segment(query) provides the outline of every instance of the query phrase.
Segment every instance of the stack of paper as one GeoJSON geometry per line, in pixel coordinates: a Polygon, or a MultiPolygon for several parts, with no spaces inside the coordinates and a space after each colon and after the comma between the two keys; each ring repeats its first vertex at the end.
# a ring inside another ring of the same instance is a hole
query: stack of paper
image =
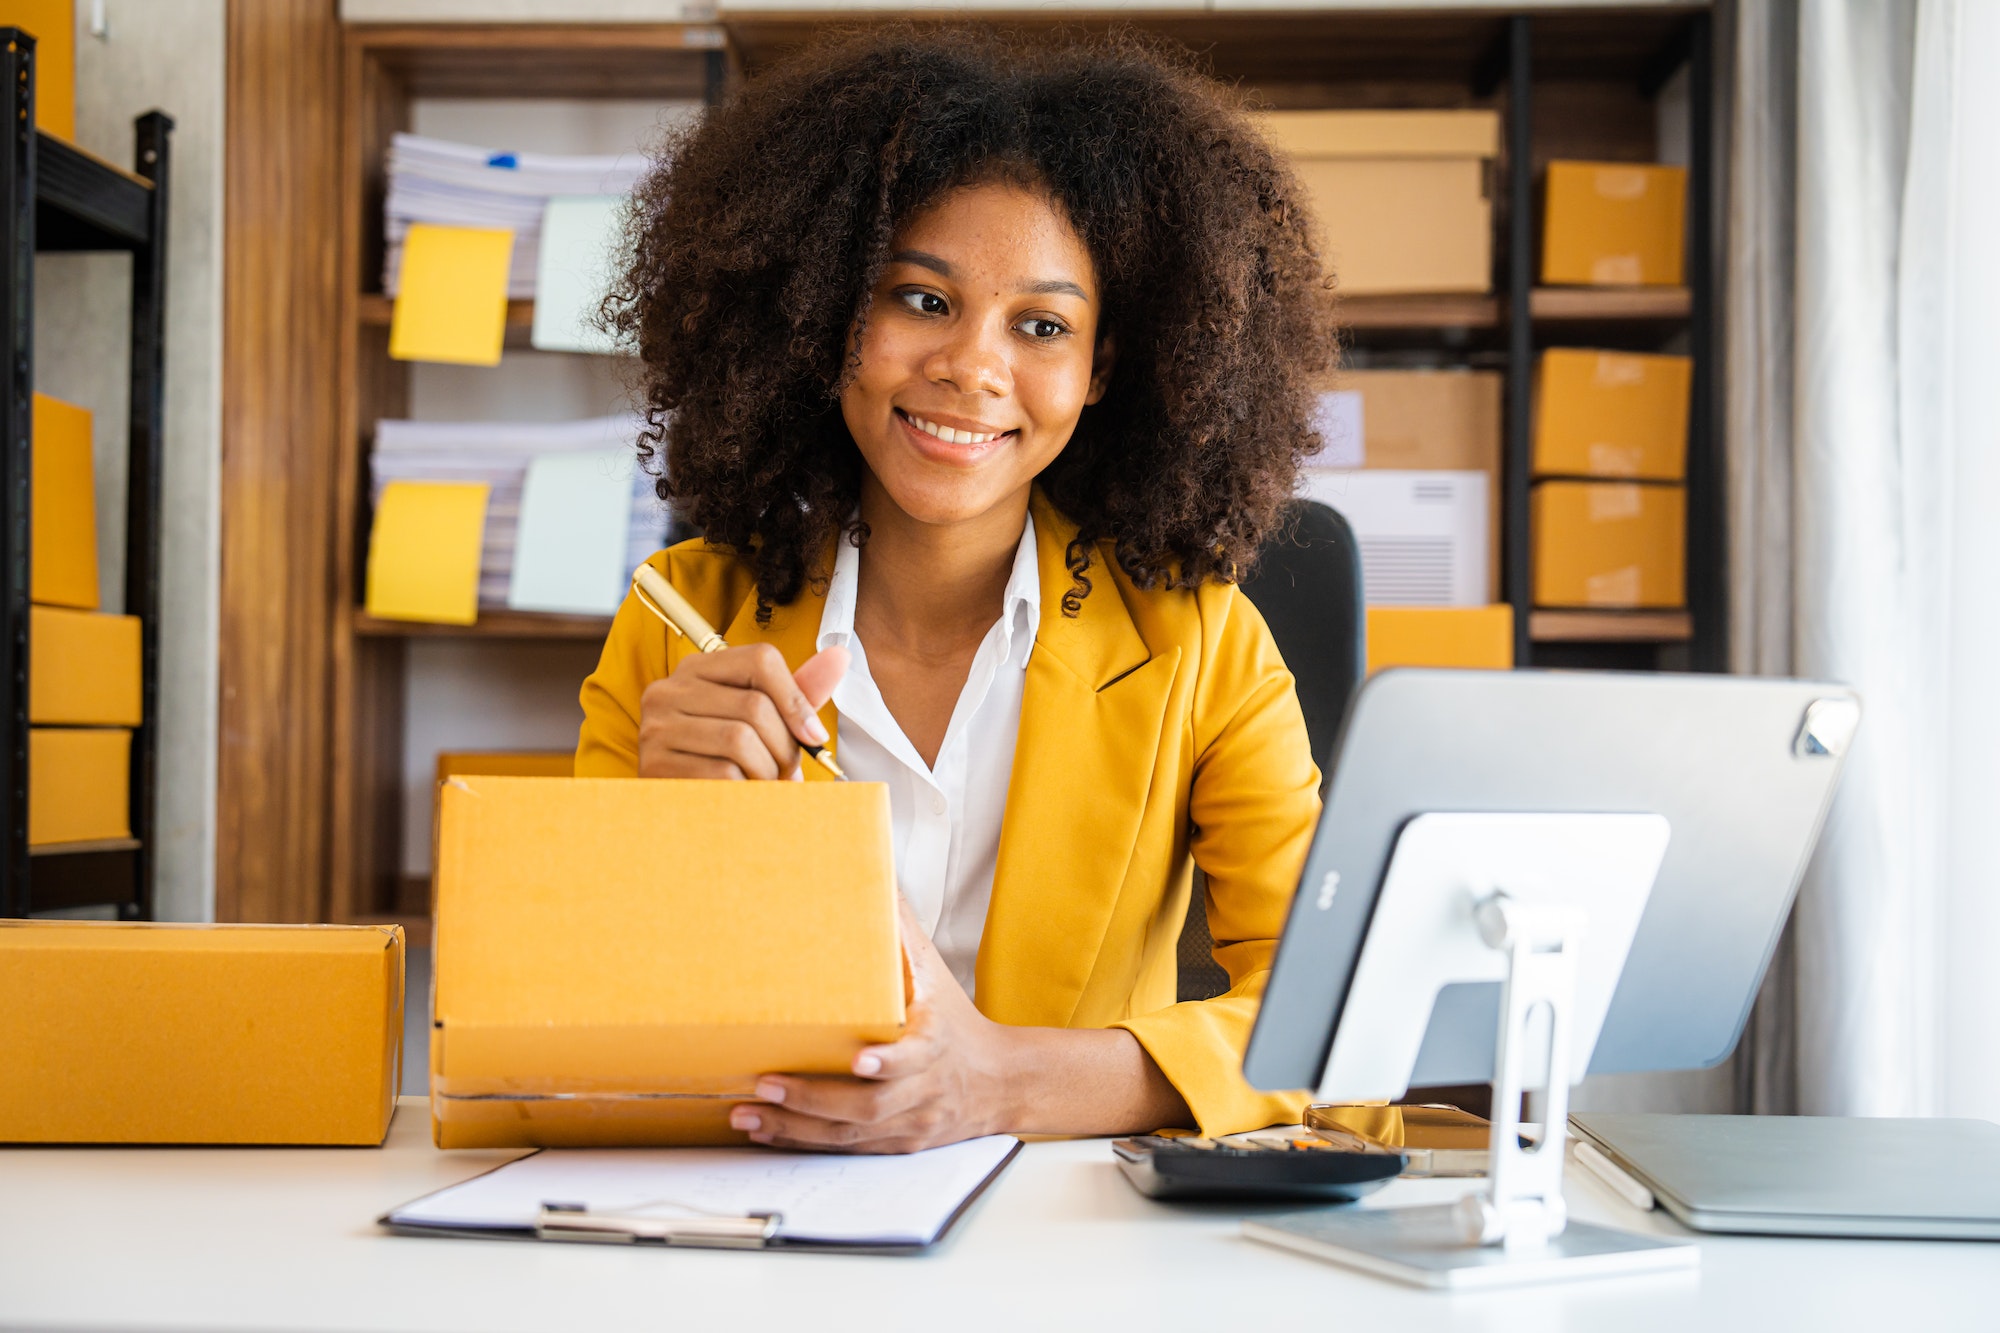
{"type": "Polygon", "coordinates": [[[370,461],[372,498],[378,502],[391,481],[441,481],[483,483],[490,487],[480,562],[478,602],[480,606],[607,613],[615,609],[631,569],[662,546],[669,518],[654,489],[657,478],[639,467],[635,445],[642,425],[637,415],[546,423],[380,420],[370,461]],[[614,526],[622,531],[615,579],[597,576],[596,565],[609,566],[609,557],[591,546],[585,595],[563,596],[545,574],[552,564],[584,578],[572,540],[576,522],[587,521],[601,529],[614,521],[593,507],[585,521],[575,506],[603,504],[605,475],[612,478],[624,504],[614,526]],[[549,499],[536,506],[559,521],[540,523],[534,549],[520,549],[524,487],[532,462],[552,456],[579,456],[571,468],[546,468],[549,499]],[[537,574],[524,602],[511,601],[517,557],[528,561],[537,574]]]}
{"type": "Polygon", "coordinates": [[[553,196],[626,196],[649,165],[642,154],[580,156],[502,152],[404,133],[394,135],[388,156],[383,291],[392,296],[398,292],[404,242],[413,223],[512,230],[514,236],[507,292],[512,299],[532,299],[535,295],[544,211],[553,196]]]}

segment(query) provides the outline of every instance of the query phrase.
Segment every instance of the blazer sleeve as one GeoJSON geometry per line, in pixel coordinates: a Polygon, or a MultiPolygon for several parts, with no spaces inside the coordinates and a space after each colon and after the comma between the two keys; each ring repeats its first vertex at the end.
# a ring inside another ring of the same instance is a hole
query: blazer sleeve
{"type": "MultiPolygon", "coordinates": [[[[573,768],[577,777],[636,777],[640,700],[646,686],[670,673],[668,629],[629,591],[614,618],[596,669],[584,680],[579,696],[584,714],[573,768]]],[[[657,553],[649,563],[671,578],[668,552],[657,553]]]]}
{"type": "Polygon", "coordinates": [[[1190,794],[1191,852],[1207,879],[1206,911],[1217,961],[1231,979],[1228,991],[1213,999],[1179,1004],[1116,1024],[1133,1033],[1188,1103],[1202,1132],[1212,1135],[1298,1121],[1309,1098],[1305,1092],[1259,1092],[1244,1080],[1240,1066],[1320,809],[1319,777],[1292,679],[1260,614],[1236,588],[1202,589],[1204,656],[1192,714],[1195,757],[1190,794]]]}

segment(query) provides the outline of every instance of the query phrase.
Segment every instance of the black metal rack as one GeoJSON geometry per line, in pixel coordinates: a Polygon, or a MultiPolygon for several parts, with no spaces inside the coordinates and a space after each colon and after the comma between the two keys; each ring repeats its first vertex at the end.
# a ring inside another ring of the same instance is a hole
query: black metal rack
{"type": "Polygon", "coordinates": [[[0,252],[7,256],[6,311],[0,325],[0,414],[7,434],[0,442],[0,711],[0,766],[5,769],[0,808],[0,917],[77,906],[112,905],[125,920],[152,916],[157,719],[165,250],[170,118],[155,110],[135,120],[136,172],[127,173],[34,128],[34,37],[13,28],[0,28],[6,81],[12,90],[14,132],[0,158],[0,252]],[[123,251],[133,256],[124,611],[142,621],[142,720],[132,738],[129,840],[35,849],[27,843],[30,540],[33,370],[34,258],[36,252],[123,251]]]}

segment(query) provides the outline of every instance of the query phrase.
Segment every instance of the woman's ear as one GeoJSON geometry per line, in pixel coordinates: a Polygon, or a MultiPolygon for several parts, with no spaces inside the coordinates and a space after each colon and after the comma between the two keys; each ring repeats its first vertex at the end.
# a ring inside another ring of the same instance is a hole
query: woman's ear
{"type": "Polygon", "coordinates": [[[1097,404],[1105,395],[1115,363],[1116,355],[1115,340],[1109,333],[1099,339],[1093,356],[1092,375],[1085,402],[1085,406],[1097,404]]]}

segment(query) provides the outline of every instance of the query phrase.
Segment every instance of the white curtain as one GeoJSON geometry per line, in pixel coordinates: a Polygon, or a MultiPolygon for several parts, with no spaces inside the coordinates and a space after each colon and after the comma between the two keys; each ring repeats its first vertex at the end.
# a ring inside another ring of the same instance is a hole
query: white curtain
{"type": "Polygon", "coordinates": [[[1738,14],[1738,85],[1732,139],[1728,410],[1732,464],[1734,651],[1739,670],[1841,679],[1860,688],[1865,722],[1794,919],[1790,952],[1775,969],[1742,1061],[1756,1109],[1856,1115],[1965,1114],[2000,1117],[2000,707],[1984,687],[2000,662],[2000,329],[1989,317],[2000,305],[2000,145],[2000,5],[1978,0],[1746,0],[1738,14]]]}

